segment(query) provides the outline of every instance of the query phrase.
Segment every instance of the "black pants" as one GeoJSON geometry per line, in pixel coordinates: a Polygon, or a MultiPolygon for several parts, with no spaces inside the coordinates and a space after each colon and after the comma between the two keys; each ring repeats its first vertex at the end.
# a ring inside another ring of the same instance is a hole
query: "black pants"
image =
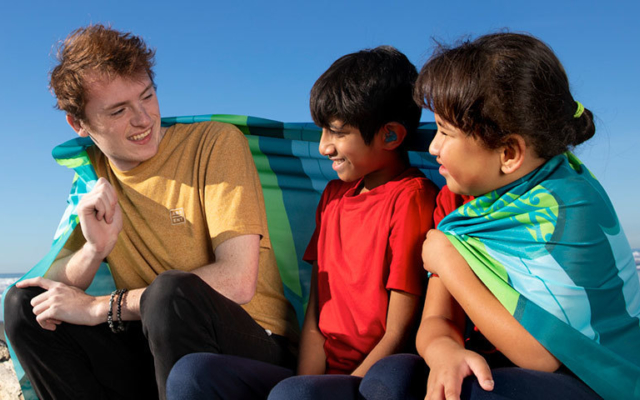
{"type": "Polygon", "coordinates": [[[295,360],[288,348],[287,340],[276,335],[269,335],[237,304],[216,292],[196,275],[179,271],[171,271],[161,274],[145,291],[141,299],[141,322],[130,322],[126,333],[113,334],[105,324],[93,327],[72,325],[63,323],[53,332],[42,329],[37,323],[30,304],[31,299],[43,291],[39,288],[11,289],[5,297],[5,327],[8,336],[20,362],[40,399],[164,399],[166,379],[175,362],[185,355],[196,352],[208,352],[249,358],[289,368],[294,368],[295,360]]]}

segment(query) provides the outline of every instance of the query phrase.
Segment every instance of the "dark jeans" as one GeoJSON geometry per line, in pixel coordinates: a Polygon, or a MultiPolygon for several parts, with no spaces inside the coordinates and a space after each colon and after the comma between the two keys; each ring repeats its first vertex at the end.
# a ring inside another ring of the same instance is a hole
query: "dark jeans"
{"type": "MultiPolygon", "coordinates": [[[[349,376],[331,375],[293,377],[280,382],[271,392],[269,400],[299,399],[330,400],[353,399],[423,400],[426,394],[426,384],[429,370],[420,356],[407,354],[400,354],[387,357],[374,364],[363,379],[349,376]]],[[[570,400],[593,400],[601,398],[581,381],[569,373],[548,373],[513,367],[492,369],[492,373],[495,383],[494,390],[490,392],[484,391],[479,385],[475,377],[469,376],[463,382],[462,387],[461,400],[551,400],[555,399],[570,400]]]]}
{"type": "MultiPolygon", "coordinates": [[[[386,363],[387,357],[373,365],[363,378],[347,375],[317,375],[297,376],[286,379],[275,386],[269,395],[268,400],[286,400],[290,399],[303,400],[332,400],[355,399],[378,400],[391,400],[396,399],[400,400],[417,398],[424,400],[426,381],[424,371],[417,368],[401,368],[397,365],[386,363]],[[421,397],[412,397],[416,394],[422,392],[421,397]]],[[[421,365],[425,364],[419,356],[411,356],[420,361],[421,365]]]]}
{"type": "Polygon", "coordinates": [[[206,353],[192,353],[181,358],[173,367],[167,381],[167,399],[171,400],[260,399],[265,399],[273,387],[280,381],[293,375],[293,370],[263,362],[235,356],[206,353]]]}
{"type": "Polygon", "coordinates": [[[42,329],[35,320],[29,301],[43,290],[38,288],[18,289],[14,287],[7,294],[5,301],[5,327],[10,341],[38,396],[43,399],[142,399],[165,398],[165,383],[171,369],[177,360],[186,354],[204,352],[232,355],[292,368],[295,362],[286,341],[273,335],[269,336],[239,305],[219,294],[194,274],[178,271],[170,271],[162,274],[145,290],[141,299],[141,322],[130,322],[126,332],[114,335],[105,324],[93,327],[62,324],[53,332],[42,329]]]}

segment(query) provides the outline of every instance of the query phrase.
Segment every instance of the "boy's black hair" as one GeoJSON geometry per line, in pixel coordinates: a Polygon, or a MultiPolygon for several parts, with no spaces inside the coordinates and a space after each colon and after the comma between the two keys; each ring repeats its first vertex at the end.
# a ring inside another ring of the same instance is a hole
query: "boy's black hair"
{"type": "Polygon", "coordinates": [[[582,113],[576,113],[578,106],[571,94],[567,76],[562,65],[549,46],[531,35],[506,32],[486,35],[471,41],[465,41],[455,47],[447,47],[439,44],[432,57],[423,67],[417,80],[415,97],[417,102],[437,114],[447,122],[466,133],[479,139],[489,148],[494,149],[502,146],[511,134],[519,134],[533,147],[540,158],[549,159],[591,138],[595,132],[592,112],[585,108],[582,113]]]}
{"type": "Polygon", "coordinates": [[[312,118],[318,126],[327,128],[334,119],[339,119],[345,124],[359,129],[365,143],[369,145],[378,131],[388,122],[399,122],[407,129],[407,137],[413,136],[418,126],[422,110],[413,100],[413,91],[417,74],[416,68],[403,53],[391,46],[380,46],[373,49],[367,49],[341,57],[330,66],[315,83],[310,93],[310,108],[312,118]]]}

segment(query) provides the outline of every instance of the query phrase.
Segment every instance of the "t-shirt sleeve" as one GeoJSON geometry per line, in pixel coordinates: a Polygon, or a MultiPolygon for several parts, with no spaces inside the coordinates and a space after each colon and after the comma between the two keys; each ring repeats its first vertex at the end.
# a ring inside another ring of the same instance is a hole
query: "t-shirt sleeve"
{"type": "Polygon", "coordinates": [[[220,243],[237,236],[252,234],[258,234],[263,237],[262,246],[267,238],[268,234],[262,189],[252,156],[246,138],[237,128],[225,124],[214,137],[210,150],[205,146],[207,156],[203,158],[202,168],[205,181],[204,188],[204,195],[206,219],[214,251],[220,243]]]}
{"type": "Polygon", "coordinates": [[[474,196],[469,196],[456,194],[450,191],[446,184],[440,191],[437,196],[436,205],[433,216],[434,224],[437,227],[442,219],[447,215],[469,201],[473,200],[474,196]]]}
{"type": "Polygon", "coordinates": [[[312,263],[318,259],[318,254],[317,249],[318,243],[318,239],[320,227],[320,220],[319,216],[320,212],[319,206],[316,212],[316,227],[306,249],[303,256],[303,260],[309,263],[312,263]]]}
{"type": "MultiPolygon", "coordinates": [[[[86,242],[79,223],[74,229],[65,243],[63,248],[71,252],[76,252],[81,249],[86,242]]],[[[55,260],[56,262],[60,256],[58,255],[55,260]]]]}
{"type": "Polygon", "coordinates": [[[391,233],[389,239],[389,246],[388,257],[390,257],[390,266],[389,275],[386,285],[387,290],[398,290],[417,295],[423,295],[426,275],[421,258],[422,246],[427,233],[433,226],[433,213],[435,204],[436,188],[429,186],[423,186],[418,189],[401,193],[396,202],[391,220],[391,233]]]}

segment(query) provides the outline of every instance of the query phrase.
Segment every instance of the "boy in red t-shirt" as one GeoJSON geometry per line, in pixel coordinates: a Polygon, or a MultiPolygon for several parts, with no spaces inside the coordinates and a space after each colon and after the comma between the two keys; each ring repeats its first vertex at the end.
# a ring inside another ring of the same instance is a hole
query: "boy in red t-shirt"
{"type": "Polygon", "coordinates": [[[317,209],[316,228],[303,259],[313,263],[310,298],[302,330],[298,368],[298,376],[283,381],[271,392],[270,399],[321,398],[326,395],[338,398],[355,397],[363,377],[374,363],[385,356],[401,351],[411,344],[412,329],[421,305],[425,282],[421,258],[421,246],[427,231],[433,227],[432,217],[438,188],[417,169],[410,167],[404,142],[417,128],[421,112],[411,95],[417,74],[415,67],[402,53],[391,47],[384,46],[347,55],[337,60],[318,80],[311,91],[310,108],[315,123],[323,128],[319,151],[330,159],[340,179],[332,181],[326,187],[317,209]]]}

